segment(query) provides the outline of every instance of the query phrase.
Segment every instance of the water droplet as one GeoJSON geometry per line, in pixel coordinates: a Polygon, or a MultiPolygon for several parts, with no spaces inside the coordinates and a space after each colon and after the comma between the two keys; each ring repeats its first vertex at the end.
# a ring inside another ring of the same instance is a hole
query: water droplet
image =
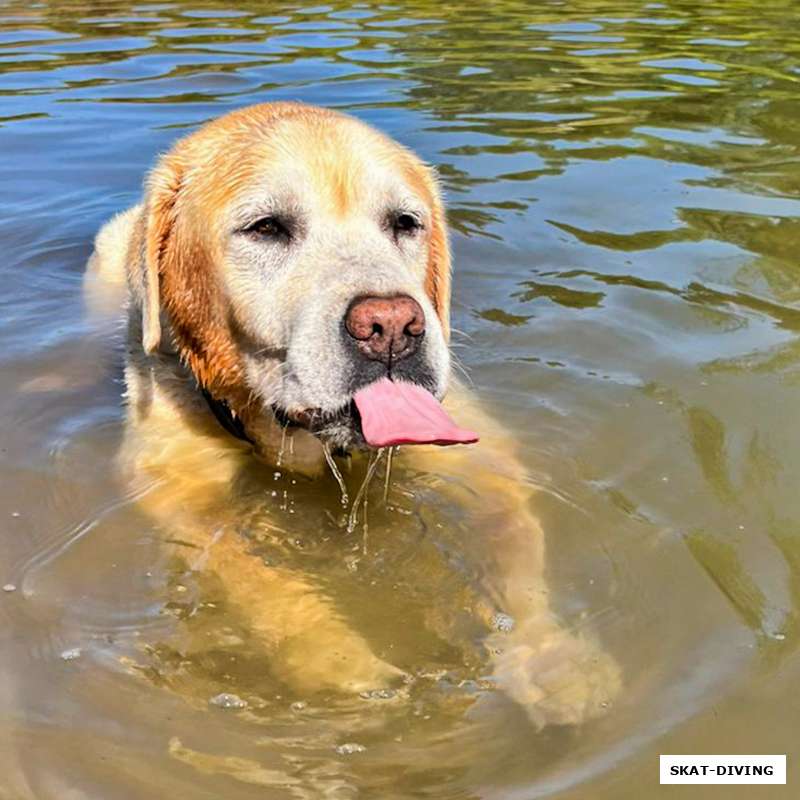
{"type": "Polygon", "coordinates": [[[509,615],[502,612],[496,612],[492,618],[492,627],[496,630],[504,633],[511,632],[515,625],[515,620],[509,615]]]}
{"type": "Polygon", "coordinates": [[[345,755],[349,755],[366,751],[366,747],[357,743],[349,742],[338,745],[335,749],[338,754],[345,755]]]}
{"type": "Polygon", "coordinates": [[[235,694],[223,692],[213,697],[209,700],[209,704],[226,709],[241,709],[247,707],[247,702],[235,694]]]}
{"type": "Polygon", "coordinates": [[[82,651],[80,647],[64,650],[60,655],[61,659],[65,661],[71,661],[79,659],[81,657],[82,651]]]}
{"type": "Polygon", "coordinates": [[[14,592],[16,589],[16,585],[12,583],[8,583],[3,586],[3,591],[6,592],[14,592]]]}

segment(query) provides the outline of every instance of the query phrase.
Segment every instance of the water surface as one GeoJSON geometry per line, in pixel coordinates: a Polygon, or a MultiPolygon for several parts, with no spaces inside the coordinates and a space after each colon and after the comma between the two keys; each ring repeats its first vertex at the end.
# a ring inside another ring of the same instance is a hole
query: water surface
{"type": "MultiPolygon", "coordinates": [[[[796,261],[800,236],[800,16],[796,2],[577,0],[568,2],[255,4],[86,2],[12,3],[0,5],[0,230],[3,288],[0,300],[0,582],[15,588],[0,594],[0,798],[27,798],[560,798],[595,800],[677,795],[688,790],[657,786],[657,753],[789,753],[789,784],[796,780],[800,622],[800,427],[800,275],[796,261]],[[423,565],[442,556],[435,530],[450,510],[425,508],[425,486],[400,476],[393,487],[396,512],[375,511],[370,553],[353,568],[349,546],[325,534],[337,502],[333,485],[311,490],[280,476],[287,502],[271,511],[287,536],[261,536],[264,554],[317,570],[350,616],[383,648],[426,676],[408,703],[291,696],[248,645],[246,629],[225,607],[224,588],[167,554],[169,532],[152,526],[113,477],[111,466],[122,428],[121,337],[87,323],[81,305],[80,279],[95,231],[108,216],[138,200],[143,173],[176,137],[231,108],[285,98],[330,105],[381,127],[437,166],[447,194],[455,258],[454,349],[478,393],[519,436],[550,544],[547,580],[564,624],[595,635],[623,666],[625,690],[603,719],[577,729],[533,730],[518,709],[499,703],[480,721],[466,713],[476,688],[476,662],[432,634],[424,613],[438,588],[423,565]],[[249,699],[246,711],[208,707],[207,699],[226,690],[249,699]],[[347,754],[335,749],[353,741],[367,749],[347,754]]],[[[758,798],[788,797],[792,787],[759,787],[758,798]]],[[[728,798],[725,786],[693,789],[695,797],[728,798]]]]}

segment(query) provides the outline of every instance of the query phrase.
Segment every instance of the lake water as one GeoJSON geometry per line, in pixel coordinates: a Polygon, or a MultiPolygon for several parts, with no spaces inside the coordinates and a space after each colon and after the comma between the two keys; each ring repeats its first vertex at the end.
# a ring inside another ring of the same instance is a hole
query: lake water
{"type": "MultiPolygon", "coordinates": [[[[730,797],[727,787],[658,787],[658,753],[789,753],[789,784],[797,782],[800,644],[800,286],[800,10],[796,2],[580,0],[540,2],[356,4],[39,2],[0,5],[0,454],[0,633],[0,796],[5,800],[161,798],[557,798],[730,797]],[[405,702],[293,696],[273,677],[226,606],[224,588],[164,553],[170,532],[154,528],[114,479],[111,465],[122,432],[121,337],[93,328],[82,315],[81,276],[94,233],[106,218],[138,200],[143,173],[174,139],[214,116],[254,101],[296,99],[346,110],[392,134],[438,167],[447,194],[455,257],[454,348],[478,393],[521,441],[549,544],[547,581],[564,624],[595,635],[623,666],[624,691],[601,719],[578,728],[533,729],[517,708],[499,703],[479,721],[467,712],[479,676],[468,654],[441,641],[425,623],[429,600],[440,588],[413,565],[437,553],[420,488],[400,476],[392,489],[404,513],[375,512],[371,553],[350,571],[345,547],[319,535],[336,500],[333,485],[309,490],[282,478],[284,539],[264,540],[264,551],[314,570],[369,635],[426,678],[405,702]],[[208,706],[208,699],[227,690],[249,700],[245,711],[208,706]]],[[[792,785],[743,790],[749,798],[795,797],[792,785]]]]}

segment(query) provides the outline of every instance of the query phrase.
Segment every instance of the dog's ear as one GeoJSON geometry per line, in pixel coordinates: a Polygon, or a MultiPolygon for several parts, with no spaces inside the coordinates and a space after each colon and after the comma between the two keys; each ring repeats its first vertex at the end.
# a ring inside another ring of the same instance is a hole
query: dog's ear
{"type": "Polygon", "coordinates": [[[426,280],[426,291],[438,315],[446,340],[449,340],[450,324],[451,259],[444,205],[439,188],[433,176],[431,177],[432,213],[431,230],[426,280]]]}
{"type": "Polygon", "coordinates": [[[181,182],[182,169],[174,157],[164,155],[145,183],[144,224],[144,237],[140,262],[140,284],[137,293],[141,300],[142,314],[142,345],[145,353],[152,353],[158,348],[161,338],[160,309],[160,279],[162,266],[175,220],[175,209],[181,182]]]}

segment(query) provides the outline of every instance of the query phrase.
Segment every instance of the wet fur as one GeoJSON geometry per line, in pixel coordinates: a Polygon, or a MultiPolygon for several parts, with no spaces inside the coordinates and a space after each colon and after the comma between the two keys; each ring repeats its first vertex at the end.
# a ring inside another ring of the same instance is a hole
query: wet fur
{"type": "MultiPolygon", "coordinates": [[[[326,339],[348,299],[362,292],[408,292],[422,303],[430,322],[426,367],[439,397],[450,387],[447,403],[460,424],[481,432],[481,444],[468,448],[403,448],[402,458],[443,479],[443,489],[485,535],[483,547],[490,555],[483,584],[483,615],[500,609],[516,618],[515,631],[487,637],[487,666],[501,689],[525,708],[534,724],[575,724],[599,714],[620,687],[617,665],[592,642],[562,628],[551,613],[544,584],[544,536],[531,508],[532,492],[517,455],[515,438],[481,410],[475,399],[450,379],[447,345],[449,334],[450,259],[441,198],[433,175],[413,154],[359,122],[331,111],[295,104],[264,104],[228,114],[177,143],[147,178],[143,203],[111,220],[100,232],[87,270],[86,291],[90,309],[125,302],[130,337],[125,369],[128,414],[119,464],[126,481],[147,487],[140,504],[155,520],[195,546],[200,555],[195,566],[218,573],[234,606],[243,611],[280,677],[298,690],[362,691],[397,681],[401,671],[377,656],[306,575],[264,564],[249,554],[245,539],[229,531],[214,539],[203,526],[204,510],[225,505],[234,477],[260,460],[275,464],[284,450],[284,466],[308,476],[322,476],[326,467],[320,439],[297,427],[286,434],[269,409],[274,402],[291,409],[309,398],[329,414],[348,401],[347,354],[333,343],[322,361],[314,343],[326,339]],[[301,186],[294,186],[316,224],[331,227],[310,250],[310,264],[294,264],[296,285],[275,280],[285,291],[263,295],[257,269],[242,264],[254,259],[269,270],[271,257],[230,235],[231,221],[273,190],[266,178],[280,175],[287,162],[300,165],[301,186]],[[363,222],[384,200],[367,194],[383,180],[393,202],[413,202],[423,208],[426,224],[423,240],[399,254],[363,222]],[[251,448],[223,432],[198,392],[198,383],[229,403],[256,444],[251,448]],[[315,305],[309,314],[293,292],[315,305]],[[470,486],[469,493],[446,487],[470,486]]],[[[332,444],[351,444],[349,431],[331,426],[332,444]]]]}

